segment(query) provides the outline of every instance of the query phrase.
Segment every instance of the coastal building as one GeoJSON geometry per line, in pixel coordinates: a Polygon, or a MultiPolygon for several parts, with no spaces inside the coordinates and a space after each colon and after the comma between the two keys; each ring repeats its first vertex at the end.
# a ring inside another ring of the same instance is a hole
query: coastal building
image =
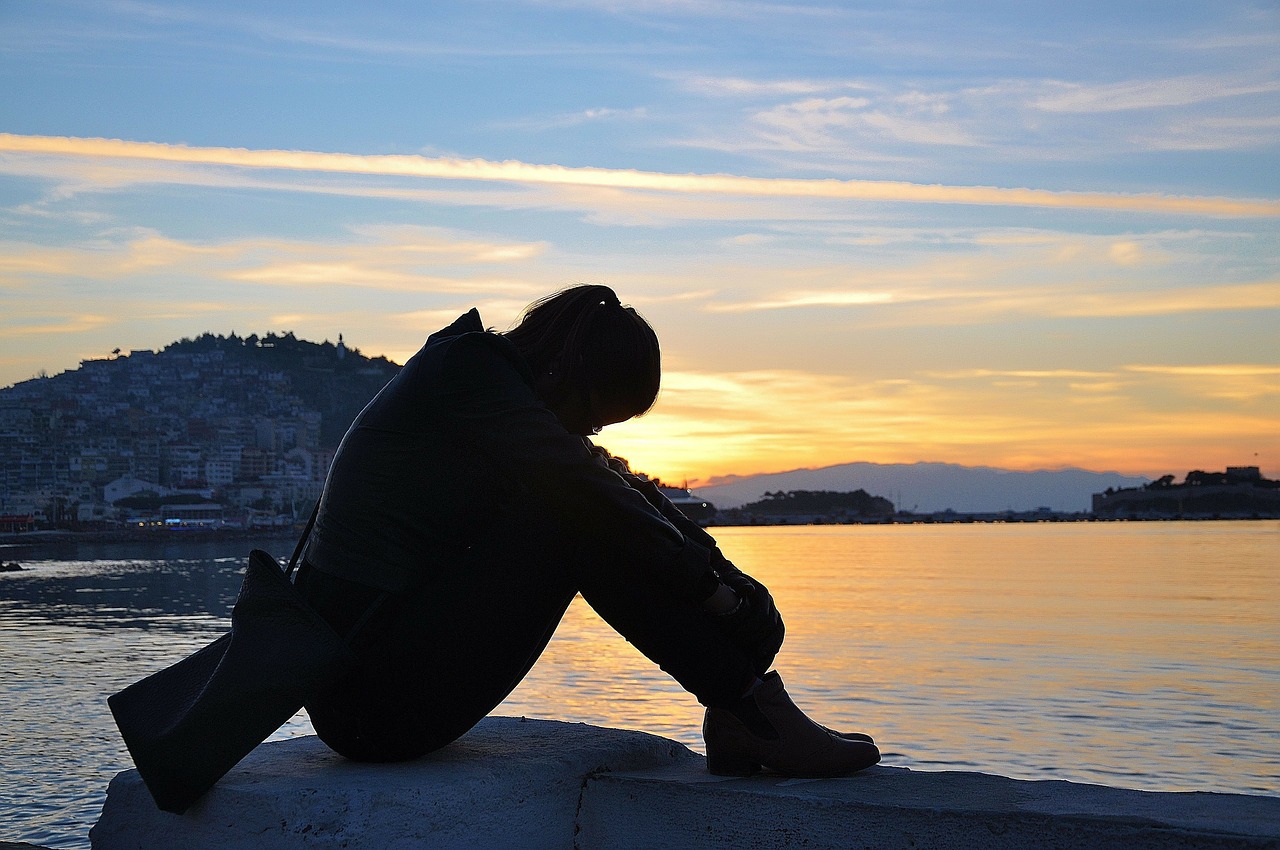
{"type": "Polygon", "coordinates": [[[103,486],[103,501],[108,504],[114,504],[122,499],[143,494],[151,494],[159,496],[169,495],[170,489],[154,482],[128,476],[124,476],[111,481],[103,486]]]}
{"type": "Polygon", "coordinates": [[[0,514],[0,533],[10,534],[11,533],[21,533],[33,530],[35,526],[35,516],[29,512],[25,514],[0,514]]]}
{"type": "Polygon", "coordinates": [[[217,503],[200,503],[198,504],[167,504],[161,506],[160,513],[167,528],[206,528],[222,526],[224,519],[224,506],[217,503]]]}
{"type": "Polygon", "coordinates": [[[1280,518],[1280,482],[1263,477],[1258,466],[1229,467],[1223,472],[1189,471],[1181,484],[1174,483],[1174,476],[1166,475],[1142,487],[1134,488],[1110,489],[1092,496],[1092,512],[1097,518],[1110,519],[1226,518],[1280,518]]]}
{"type": "Polygon", "coordinates": [[[687,517],[700,525],[704,525],[708,523],[716,516],[717,510],[713,504],[692,493],[689,489],[663,485],[659,485],[660,492],[687,517]]]}

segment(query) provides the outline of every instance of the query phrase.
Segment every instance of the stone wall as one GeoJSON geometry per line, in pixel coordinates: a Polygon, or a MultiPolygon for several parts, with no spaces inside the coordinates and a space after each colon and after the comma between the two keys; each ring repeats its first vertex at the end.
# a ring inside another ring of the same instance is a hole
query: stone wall
{"type": "Polygon", "coordinates": [[[1154,793],[1054,781],[1023,781],[969,772],[918,772],[881,765],[842,779],[798,780],[762,775],[747,779],[715,777],[705,772],[705,759],[676,742],[643,733],[551,721],[489,717],[458,742],[416,762],[390,765],[355,764],[336,756],[312,736],[262,745],[182,817],[157,810],[135,770],[121,773],[111,783],[101,819],[90,834],[95,850],[196,847],[212,850],[459,848],[646,848],[913,848],[1081,848],[1280,848],[1280,798],[1208,793],[1154,793]]]}

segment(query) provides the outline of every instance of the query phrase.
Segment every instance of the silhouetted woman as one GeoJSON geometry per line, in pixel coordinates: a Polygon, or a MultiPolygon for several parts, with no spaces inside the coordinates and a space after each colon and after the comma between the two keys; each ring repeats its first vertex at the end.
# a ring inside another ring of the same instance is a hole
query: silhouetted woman
{"type": "Polygon", "coordinates": [[[516,328],[504,334],[486,331],[475,309],[435,334],[353,422],[334,459],[296,583],[306,598],[341,634],[351,634],[360,665],[352,676],[307,705],[317,735],[336,752],[363,762],[417,758],[460,737],[506,698],[536,661],[575,594],[707,707],[703,729],[712,773],[747,775],[763,767],[797,777],[839,775],[875,764],[880,754],[867,736],[835,733],[808,720],[790,700],[777,673],[767,672],[783,639],[783,623],[766,588],[731,565],[705,531],[686,518],[650,483],[614,467],[589,438],[605,426],[638,416],[652,407],[660,387],[659,341],[648,324],[606,286],[571,287],[531,305],[516,328]]]}

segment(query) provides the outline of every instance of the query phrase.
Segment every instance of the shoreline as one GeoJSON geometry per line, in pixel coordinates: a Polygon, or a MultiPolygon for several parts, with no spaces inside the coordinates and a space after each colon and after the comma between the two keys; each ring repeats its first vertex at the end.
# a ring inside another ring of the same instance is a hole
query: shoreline
{"type": "Polygon", "coordinates": [[[1066,514],[1031,512],[987,513],[939,512],[932,514],[898,515],[887,517],[851,517],[789,518],[780,516],[762,517],[751,521],[731,522],[709,521],[705,527],[747,527],[859,525],[992,524],[1173,522],[1230,522],[1280,520],[1280,515],[1214,516],[1129,516],[1117,517],[1088,514],[1066,514]]]}
{"type": "Polygon", "coordinates": [[[101,529],[77,531],[60,529],[0,534],[0,546],[42,545],[51,544],[147,543],[154,542],[259,540],[264,539],[297,539],[305,526],[299,526],[295,529],[273,529],[269,530],[233,528],[211,529],[101,529]]]}
{"type": "MultiPolygon", "coordinates": [[[[710,528],[788,527],[854,525],[888,526],[892,525],[1005,524],[1045,523],[1251,522],[1280,520],[1280,516],[1182,516],[1104,517],[1088,514],[999,513],[977,513],[941,512],[933,514],[898,515],[887,517],[758,517],[747,520],[726,522],[713,520],[704,524],[710,528]]],[[[190,528],[178,529],[156,528],[137,529],[133,528],[84,530],[54,529],[0,534],[0,546],[16,546],[66,543],[79,544],[277,539],[296,539],[306,527],[300,524],[292,528],[190,528]]]]}

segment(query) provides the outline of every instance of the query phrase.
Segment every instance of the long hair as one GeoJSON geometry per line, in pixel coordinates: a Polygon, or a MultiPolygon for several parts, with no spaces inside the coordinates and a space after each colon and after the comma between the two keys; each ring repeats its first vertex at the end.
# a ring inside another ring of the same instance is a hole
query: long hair
{"type": "Polygon", "coordinates": [[[659,392],[661,377],[660,352],[657,336],[649,324],[632,307],[622,305],[612,289],[603,285],[578,285],[552,294],[530,304],[518,325],[504,335],[520,350],[537,376],[550,376],[552,398],[543,400],[553,403],[573,392],[590,393],[636,416],[650,410],[659,392]]]}

